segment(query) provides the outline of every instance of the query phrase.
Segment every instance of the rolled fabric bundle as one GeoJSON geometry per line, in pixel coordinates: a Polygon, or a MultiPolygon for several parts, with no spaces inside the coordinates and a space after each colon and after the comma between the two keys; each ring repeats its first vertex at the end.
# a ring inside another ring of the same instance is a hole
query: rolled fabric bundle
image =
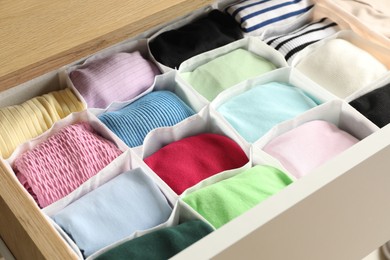
{"type": "Polygon", "coordinates": [[[31,191],[39,206],[45,207],[62,198],[67,195],[97,173],[122,153],[113,143],[96,134],[92,128],[88,123],[84,122],[67,126],[32,149],[21,154],[14,162],[14,169],[18,178],[28,191],[31,191]]]}
{"type": "Polygon", "coordinates": [[[292,183],[292,179],[287,175],[281,171],[271,166],[265,166],[257,165],[232,177],[202,188],[191,193],[182,199],[216,228],[220,227],[252,208],[292,183]]]}
{"type": "Polygon", "coordinates": [[[140,168],[137,168],[121,174],[94,190],[83,196],[55,214],[51,217],[75,242],[85,257],[89,256],[100,249],[124,238],[132,234],[136,231],[149,229],[167,221],[172,211],[166,199],[157,186],[140,168]]]}
{"type": "Polygon", "coordinates": [[[133,98],[140,94],[153,85],[154,81],[156,75],[160,74],[159,69],[150,61],[142,57],[139,50],[131,53],[119,52],[106,57],[93,60],[87,60],[85,64],[70,72],[69,76],[73,84],[86,101],[88,107],[97,108],[105,108],[114,101],[125,101],[133,98]]]}
{"type": "Polygon", "coordinates": [[[149,93],[121,109],[117,111],[113,111],[100,114],[98,118],[113,132],[130,147],[135,147],[142,144],[146,135],[153,129],[160,127],[172,126],[195,114],[195,112],[178,97],[173,92],[162,90],[149,93]]]}
{"type": "Polygon", "coordinates": [[[294,57],[302,50],[308,46],[316,42],[334,34],[340,30],[336,23],[327,18],[323,18],[307,24],[298,29],[291,32],[286,33],[270,37],[264,40],[267,44],[279,51],[279,52],[285,56],[286,61],[290,64],[294,57]]]}
{"type": "Polygon", "coordinates": [[[148,157],[144,159],[145,163],[166,183],[171,187],[174,192],[180,194],[188,188],[209,177],[223,171],[240,167],[244,165],[249,161],[246,155],[239,145],[229,138],[222,135],[210,133],[204,133],[185,138],[171,143],[163,147],[148,157]]]}
{"type": "Polygon", "coordinates": [[[218,94],[234,85],[253,77],[258,76],[277,68],[273,63],[260,56],[243,49],[239,48],[216,58],[198,67],[194,70],[190,72],[184,72],[180,73],[181,77],[186,81],[198,92],[203,96],[211,102],[218,94]]]}
{"type": "Polygon", "coordinates": [[[385,74],[388,70],[385,66],[368,52],[343,39],[332,39],[320,45],[297,62],[296,68],[311,79],[332,93],[341,98],[345,98],[354,92],[370,84],[385,74]]]}
{"type": "Polygon", "coordinates": [[[213,230],[209,225],[200,220],[192,220],[180,224],[176,226],[164,228],[144,235],[142,236],[126,242],[99,255],[94,259],[98,260],[127,259],[152,259],[156,260],[159,259],[164,260],[170,258],[212,232],[213,230]]]}
{"type": "Polygon", "coordinates": [[[244,139],[251,143],[256,141],[277,124],[295,117],[316,106],[316,101],[303,91],[298,88],[288,84],[279,82],[270,82],[265,84],[256,86],[249,90],[228,100],[216,109],[236,130],[244,139]]]}
{"type": "Polygon", "coordinates": [[[196,55],[216,48],[227,44],[242,38],[242,33],[237,23],[228,15],[218,10],[213,10],[206,15],[179,28],[164,32],[157,36],[149,42],[149,47],[152,54],[158,62],[172,68],[178,68],[182,62],[196,55]]]}
{"type": "Polygon", "coordinates": [[[67,88],[65,89],[51,92],[31,99],[19,105],[16,105],[0,108],[0,156],[7,159],[19,145],[27,141],[40,135],[46,131],[57,121],[74,112],[82,111],[86,108],[81,101],[74,95],[71,89],[67,88]]]}
{"type": "Polygon", "coordinates": [[[291,174],[297,178],[301,178],[309,173],[313,170],[342,152],[358,142],[359,140],[350,134],[340,129],[332,123],[320,120],[315,120],[303,124],[271,140],[263,149],[263,150],[279,160],[282,164],[291,174]]]}
{"type": "Polygon", "coordinates": [[[350,102],[351,107],[352,106],[371,121],[381,128],[390,123],[390,82],[384,86],[374,90],[350,102]]]}
{"type": "Polygon", "coordinates": [[[224,10],[228,13],[240,24],[242,30],[246,33],[254,35],[261,35],[268,27],[275,26],[292,22],[300,16],[306,13],[314,6],[314,2],[310,0],[291,0],[293,1],[280,0],[264,1],[252,0],[240,1],[229,6],[224,10]]]}

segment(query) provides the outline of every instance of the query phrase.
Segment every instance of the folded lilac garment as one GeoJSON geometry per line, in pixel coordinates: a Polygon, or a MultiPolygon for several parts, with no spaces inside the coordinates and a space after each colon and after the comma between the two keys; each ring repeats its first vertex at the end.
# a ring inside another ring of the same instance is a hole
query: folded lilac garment
{"type": "Polygon", "coordinates": [[[41,207],[45,207],[67,195],[88,179],[97,173],[122,153],[113,143],[96,134],[92,128],[88,123],[83,122],[65,127],[59,132],[38,145],[31,150],[27,151],[19,156],[14,162],[15,170],[20,181],[36,200],[41,207]]]}
{"type": "Polygon", "coordinates": [[[123,173],[77,200],[63,209],[52,217],[56,223],[66,231],[71,237],[86,257],[102,248],[122,239],[130,235],[136,231],[148,229],[167,221],[170,215],[172,210],[166,199],[157,186],[140,168],[123,173]]]}
{"type": "Polygon", "coordinates": [[[298,178],[303,177],[314,169],[350,147],[359,141],[358,139],[329,122],[319,120],[315,120],[306,123],[271,140],[263,149],[266,152],[270,154],[280,161],[285,168],[293,175],[298,178]]]}
{"type": "Polygon", "coordinates": [[[105,108],[114,101],[125,101],[135,97],[149,88],[153,84],[155,76],[160,73],[157,67],[151,62],[142,57],[139,51],[131,53],[116,53],[107,57],[89,61],[73,71],[71,71],[69,76],[75,87],[85,99],[88,107],[99,108],[105,108]]]}

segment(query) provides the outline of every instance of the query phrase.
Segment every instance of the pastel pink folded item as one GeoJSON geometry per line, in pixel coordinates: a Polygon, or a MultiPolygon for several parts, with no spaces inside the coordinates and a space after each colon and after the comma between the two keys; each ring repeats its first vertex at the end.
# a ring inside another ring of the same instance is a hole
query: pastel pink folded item
{"type": "Polygon", "coordinates": [[[70,72],[69,76],[73,84],[83,97],[89,107],[98,108],[105,108],[114,101],[125,101],[133,98],[140,94],[153,85],[155,76],[161,72],[151,61],[144,59],[138,50],[132,53],[126,53],[122,52],[113,54],[107,57],[88,61],[76,69],[70,72]]]}
{"type": "Polygon", "coordinates": [[[318,120],[314,120],[301,125],[296,128],[277,137],[270,141],[263,149],[266,152],[270,154],[281,162],[284,167],[293,175],[299,179],[309,173],[313,170],[342,152],[358,142],[359,140],[350,134],[340,129],[333,124],[325,121],[318,120]]]}
{"type": "Polygon", "coordinates": [[[87,123],[83,122],[65,127],[59,132],[49,138],[32,149],[23,153],[15,160],[14,165],[15,171],[19,180],[33,197],[41,207],[45,207],[69,194],[83,183],[96,174],[118,156],[122,153],[114,144],[95,133],[91,126],[87,123]]]}
{"type": "Polygon", "coordinates": [[[248,158],[240,146],[230,138],[222,135],[210,133],[203,133],[176,141],[165,146],[144,160],[149,167],[179,195],[188,188],[209,177],[223,171],[240,167],[244,165],[248,162],[248,158]]]}

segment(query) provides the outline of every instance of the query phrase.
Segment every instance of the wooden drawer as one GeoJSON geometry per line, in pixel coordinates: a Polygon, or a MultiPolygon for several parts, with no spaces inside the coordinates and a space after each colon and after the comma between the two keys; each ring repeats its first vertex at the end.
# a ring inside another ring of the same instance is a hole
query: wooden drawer
{"type": "MultiPolygon", "coordinates": [[[[390,126],[386,126],[363,140],[348,150],[282,191],[178,254],[173,259],[236,259],[241,257],[253,259],[361,259],[390,239],[390,231],[387,227],[390,216],[390,207],[387,200],[390,196],[390,177],[388,173],[390,152],[390,126]]],[[[0,45],[2,51],[0,62],[0,89],[4,90],[0,107],[21,102],[28,96],[32,97],[48,90],[59,82],[57,72],[59,68],[119,42],[157,29],[167,23],[213,2],[209,0],[195,1],[182,0],[162,1],[118,1],[110,3],[101,2],[43,1],[36,3],[16,3],[9,1],[1,4],[5,19],[0,17],[0,28],[9,28],[0,30],[0,34],[16,40],[3,41],[0,45]],[[26,40],[20,39],[20,35],[25,35],[26,40]]],[[[11,171],[5,164],[0,163],[0,235],[16,259],[77,259],[76,255],[43,215],[30,196],[17,182],[11,171]]],[[[386,40],[362,26],[355,29],[361,35],[366,34],[378,43],[386,46],[386,40]]]]}

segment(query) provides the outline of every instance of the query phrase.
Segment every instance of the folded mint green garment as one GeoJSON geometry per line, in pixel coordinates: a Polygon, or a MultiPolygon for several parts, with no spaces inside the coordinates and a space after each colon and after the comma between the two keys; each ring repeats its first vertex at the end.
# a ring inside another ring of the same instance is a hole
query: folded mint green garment
{"type": "Polygon", "coordinates": [[[284,188],[292,182],[291,178],[281,171],[271,166],[262,166],[258,165],[235,176],[205,187],[198,190],[184,197],[183,200],[207,220],[216,228],[218,228],[245,212],[284,188]]]}
{"type": "Polygon", "coordinates": [[[184,72],[180,74],[191,86],[203,96],[210,101],[214,99],[219,93],[232,86],[248,79],[276,69],[275,65],[262,57],[248,51],[240,48],[218,57],[198,67],[193,72],[184,72]]]}
{"type": "Polygon", "coordinates": [[[207,224],[199,220],[192,220],[173,227],[169,227],[161,229],[126,242],[96,257],[95,260],[109,260],[113,259],[118,260],[137,259],[164,260],[170,258],[213,231],[213,229],[207,224]]]}
{"type": "Polygon", "coordinates": [[[319,102],[315,100],[299,88],[280,82],[272,82],[257,86],[241,94],[230,99],[216,109],[237,131],[241,135],[249,142],[253,143],[261,137],[275,125],[284,121],[291,119],[304,112],[318,105],[319,102]]]}
{"type": "Polygon", "coordinates": [[[156,226],[168,220],[172,210],[163,194],[153,180],[149,177],[139,168],[121,174],[94,190],[75,201],[60,211],[52,217],[57,224],[70,236],[80,249],[84,256],[87,257],[100,249],[126,237],[139,230],[145,230],[156,226]]]}

